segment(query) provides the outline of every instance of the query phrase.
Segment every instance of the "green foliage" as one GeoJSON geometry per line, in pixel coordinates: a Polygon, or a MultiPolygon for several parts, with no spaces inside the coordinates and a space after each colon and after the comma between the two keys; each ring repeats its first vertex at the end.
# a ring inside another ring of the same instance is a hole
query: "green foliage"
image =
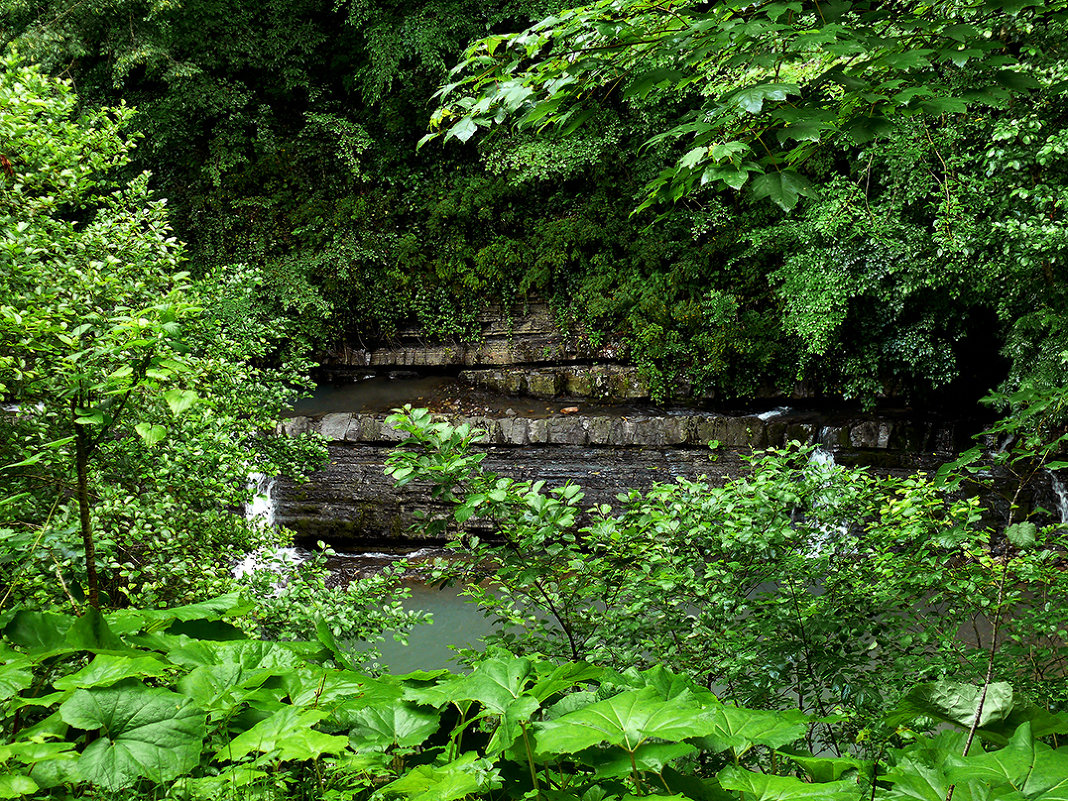
{"type": "Polygon", "coordinates": [[[383,799],[589,799],[621,801],[644,797],[667,799],[943,798],[952,783],[963,798],[1061,798],[1065,754],[1041,741],[1041,732],[1068,730],[1068,722],[1022,702],[1007,687],[980,735],[992,744],[962,756],[962,733],[944,732],[932,739],[907,728],[940,708],[968,710],[980,689],[965,684],[916,689],[895,713],[900,739],[882,750],[876,763],[862,759],[814,756],[795,747],[818,722],[796,711],[766,712],[725,704],[708,691],[661,668],[620,674],[584,663],[557,663],[495,651],[466,675],[444,671],[373,677],[351,669],[329,640],[283,643],[248,640],[225,630],[226,621],[242,611],[231,597],[163,611],[129,609],[102,616],[91,611],[92,627],[66,616],[20,612],[4,629],[3,671],[13,665],[33,676],[5,700],[0,716],[0,793],[9,798],[115,797],[111,794],[168,797],[383,799]],[[89,674],[116,678],[114,683],[85,682],[89,674]],[[1001,740],[998,730],[984,728],[997,723],[1012,727],[1001,740]],[[185,633],[192,624],[202,633],[198,639],[185,633]]]}
{"type": "Polygon", "coordinates": [[[386,568],[372,576],[356,578],[346,583],[337,582],[326,562],[335,552],[318,542],[318,549],[295,561],[286,551],[253,554],[252,565],[242,566],[238,584],[242,592],[254,606],[248,625],[262,636],[280,639],[301,639],[314,635],[369,644],[363,659],[370,661],[379,655],[370,643],[383,640],[385,632],[393,632],[394,637],[400,639],[414,626],[430,621],[424,612],[406,610],[403,603],[411,594],[402,581],[403,570],[398,567],[386,568]]]}
{"type": "MultiPolygon", "coordinates": [[[[424,411],[405,410],[390,421],[408,436],[386,466],[401,481],[426,480],[453,506],[451,520],[434,522],[459,535],[453,546],[463,558],[442,570],[441,577],[468,584],[465,592],[496,618],[501,631],[489,638],[512,649],[617,666],[662,665],[754,705],[779,709],[795,707],[825,718],[812,734],[824,747],[841,752],[845,742],[859,736],[876,744],[884,733],[860,731],[918,678],[981,682],[990,664],[996,680],[1010,681],[1060,708],[1067,700],[1059,672],[1065,663],[1063,600],[1068,588],[1058,560],[1066,544],[1061,526],[1037,527],[1014,498],[1005,557],[990,552],[991,539],[1002,542],[998,524],[973,498],[949,498],[937,483],[923,476],[879,479],[865,471],[823,464],[802,447],[754,454],[751,474],[728,479],[722,486],[683,480],[620,496],[620,508],[592,508],[583,521],[580,489],[573,485],[546,490],[543,482],[520,482],[484,471],[473,447],[480,433],[435,421],[424,411]],[[495,535],[484,540],[462,530],[474,516],[489,523],[495,535]],[[489,582],[471,583],[487,564],[493,571],[489,582]]],[[[1023,481],[1047,464],[1056,442],[1019,465],[1023,481]]],[[[1024,446],[1005,452],[1024,459],[1024,446]]]]}
{"type": "Polygon", "coordinates": [[[409,323],[436,339],[473,338],[486,305],[545,298],[583,324],[591,340],[642,366],[657,398],[703,389],[729,399],[795,387],[874,402],[889,393],[922,403],[936,390],[976,398],[1009,375],[1011,385],[1033,375],[1054,386],[1064,381],[1064,136],[1065,36],[1060,6],[876,7],[846,3],[709,9],[687,1],[665,8],[637,0],[562,11],[562,3],[527,0],[489,5],[465,0],[237,3],[52,0],[9,7],[2,33],[51,72],[73,75],[90,108],[136,103],[129,125],[145,135],[132,157],[170,201],[176,229],[206,290],[241,280],[248,309],[287,341],[266,353],[282,362],[307,347],[330,348],[339,340],[378,342],[409,323]],[[486,102],[500,101],[503,120],[546,106],[541,90],[574,97],[522,131],[500,124],[490,107],[472,109],[460,131],[469,141],[414,151],[437,85],[485,79],[486,102]],[[675,198],[652,227],[628,216],[649,185],[675,198]],[[450,78],[446,71],[472,39],[487,36],[473,51],[488,63],[450,78]],[[734,192],[746,184],[792,211],[734,192]],[[538,85],[549,73],[565,65],[563,80],[538,85]],[[494,125],[491,137],[473,135],[482,123],[494,125]]]}
{"type": "Polygon", "coordinates": [[[0,127],[14,160],[11,173],[0,174],[0,346],[6,409],[0,442],[0,534],[5,546],[0,566],[6,587],[2,603],[70,606],[131,603],[169,604],[217,593],[233,587],[232,563],[241,550],[277,544],[282,535],[232,514],[248,496],[249,473],[295,473],[322,458],[318,443],[274,436],[277,415],[295,399],[306,363],[290,358],[281,371],[256,366],[277,345],[278,329],[241,306],[241,286],[195,283],[180,269],[183,253],[168,226],[164,202],[150,199],[145,173],[123,178],[136,138],[125,132],[132,113],[124,107],[81,113],[70,86],[23,65],[9,52],[0,81],[0,127]]]}
{"type": "Polygon", "coordinates": [[[135,689],[136,685],[124,684],[117,687],[89,690],[79,689],[60,705],[58,712],[63,722],[77,729],[100,732],[99,738],[90,743],[79,756],[77,770],[89,783],[111,790],[119,790],[144,777],[158,783],[165,783],[188,771],[199,762],[201,741],[205,733],[203,715],[189,699],[163,689],[135,689]]]}
{"type": "Polygon", "coordinates": [[[1005,54],[1009,43],[1047,25],[1063,23],[1065,8],[1059,4],[1036,7],[990,4],[984,7],[908,5],[892,8],[848,1],[825,8],[816,3],[707,6],[692,2],[673,3],[670,9],[650,0],[604,1],[558,12],[516,34],[488,36],[471,46],[439,92],[442,104],[431,119],[432,133],[424,138],[467,141],[478,131],[512,119],[519,129],[573,131],[591,116],[590,105],[608,103],[617,89],[623,102],[642,103],[650,93],[691,93],[701,100],[648,141],[683,140],[687,151],[650,183],[643,207],[660,198],[676,201],[708,184],[737,189],[751,180],[755,198],[770,198],[787,212],[815,189],[797,169],[823,145],[864,144],[893,130],[897,118],[954,114],[976,106],[1004,106],[1012,92],[1041,86],[1027,68],[1005,54]],[[979,84],[963,90],[958,79],[962,71],[983,76],[979,84]]]}

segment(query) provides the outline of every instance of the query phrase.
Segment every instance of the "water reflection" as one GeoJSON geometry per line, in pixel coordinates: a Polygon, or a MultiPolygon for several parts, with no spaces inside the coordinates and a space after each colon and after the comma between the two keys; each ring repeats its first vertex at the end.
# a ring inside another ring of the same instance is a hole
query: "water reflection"
{"type": "Polygon", "coordinates": [[[385,412],[408,403],[415,405],[431,405],[457,383],[456,379],[442,376],[415,378],[395,378],[371,375],[345,384],[319,384],[311,397],[300,399],[290,413],[295,416],[314,416],[331,413],[348,412],[376,413],[385,412]]]}

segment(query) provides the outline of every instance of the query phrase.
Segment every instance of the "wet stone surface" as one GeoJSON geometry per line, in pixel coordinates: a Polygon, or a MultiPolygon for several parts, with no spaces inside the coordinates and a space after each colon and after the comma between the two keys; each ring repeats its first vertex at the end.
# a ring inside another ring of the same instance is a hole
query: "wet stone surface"
{"type": "Polygon", "coordinates": [[[386,423],[388,408],[406,402],[428,407],[455,425],[466,423],[486,433],[478,447],[486,452],[485,469],[520,479],[545,481],[550,487],[572,482],[582,485],[585,506],[615,502],[618,493],[681,477],[719,482],[749,469],[745,457],[754,449],[783,446],[792,441],[824,448],[842,464],[869,465],[880,473],[905,475],[920,470],[933,471],[952,453],[967,443],[970,432],[960,423],[919,422],[906,415],[863,416],[779,407],[754,413],[732,415],[690,408],[666,409],[652,406],[579,403],[562,399],[543,401],[488,392],[446,378],[430,383],[389,386],[361,411],[336,411],[291,417],[282,426],[287,435],[316,432],[328,441],[329,463],[303,484],[279,479],[274,489],[277,522],[294,530],[300,538],[373,549],[427,544],[426,536],[413,529],[417,511],[440,516],[446,512],[431,499],[427,486],[415,483],[396,489],[384,472],[385,458],[403,437],[386,423]],[[719,442],[713,462],[709,440],[719,442]]]}

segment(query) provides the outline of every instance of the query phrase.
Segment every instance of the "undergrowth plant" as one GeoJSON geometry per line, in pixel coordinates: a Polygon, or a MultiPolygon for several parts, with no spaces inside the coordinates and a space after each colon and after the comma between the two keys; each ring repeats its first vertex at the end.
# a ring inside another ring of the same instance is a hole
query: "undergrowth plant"
{"type": "Polygon", "coordinates": [[[683,479],[620,495],[618,507],[582,508],[582,490],[575,484],[549,489],[541,482],[518,481],[482,469],[478,432],[406,407],[390,421],[409,436],[386,464],[397,483],[425,480],[450,512],[427,524],[455,536],[451,547],[462,557],[441,567],[440,579],[457,582],[499,625],[489,640],[524,654],[533,652],[618,667],[662,665],[707,688],[763,709],[802,709],[823,721],[809,731],[810,747],[845,755],[858,743],[876,753],[889,733],[871,724],[916,681],[1015,682],[1059,708],[1064,707],[1068,578],[1062,568],[1067,534],[1060,524],[1037,525],[1018,504],[1009,521],[991,520],[976,497],[948,494],[947,476],[880,477],[864,469],[846,469],[815,458],[813,448],[797,444],[752,454],[749,474],[728,478],[722,486],[683,479]]]}
{"type": "Polygon", "coordinates": [[[628,801],[645,797],[693,801],[910,798],[943,801],[954,784],[958,799],[1063,799],[1068,788],[1068,751],[1045,743],[1068,731],[1068,717],[1049,714],[1003,684],[991,685],[972,755],[958,756],[980,688],[945,681],[915,687],[893,710],[894,742],[874,759],[814,754],[805,748],[806,733],[821,722],[798,710],[764,711],[724,703],[706,688],[663,668],[614,670],[581,662],[559,662],[494,650],[466,675],[440,670],[377,677],[355,670],[324,622],[313,641],[275,642],[246,639],[231,621],[243,612],[235,595],[162,611],[128,609],[104,614],[90,607],[81,617],[30,611],[3,614],[0,653],[0,798],[292,799],[450,801],[462,800],[628,801]],[[934,738],[922,733],[935,722],[943,726],[934,738]]]}

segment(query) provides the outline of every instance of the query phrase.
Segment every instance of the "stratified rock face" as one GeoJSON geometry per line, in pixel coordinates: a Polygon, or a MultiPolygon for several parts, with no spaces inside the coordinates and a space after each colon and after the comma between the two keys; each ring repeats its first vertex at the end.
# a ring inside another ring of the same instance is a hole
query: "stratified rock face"
{"type": "Polygon", "coordinates": [[[557,366],[553,367],[464,370],[458,374],[459,379],[484,389],[510,395],[526,395],[541,399],[566,398],[605,401],[624,401],[648,399],[650,395],[649,386],[636,367],[619,365],[594,365],[590,366],[557,366]]]}
{"type": "Polygon", "coordinates": [[[353,368],[368,367],[378,368],[470,366],[497,366],[544,363],[566,363],[594,358],[613,359],[611,349],[599,351],[590,346],[580,331],[573,333],[565,332],[558,326],[548,305],[544,303],[533,303],[528,306],[509,310],[493,306],[479,317],[480,333],[472,341],[448,343],[428,343],[418,328],[401,329],[390,343],[371,347],[342,346],[322,360],[325,369],[343,367],[353,368]]]}
{"type": "MultiPolygon", "coordinates": [[[[343,381],[362,374],[380,375],[400,372],[451,373],[480,388],[513,396],[528,396],[542,399],[569,398],[596,401],[632,401],[650,398],[650,386],[630,360],[629,346],[624,340],[610,338],[594,347],[581,322],[571,321],[562,325],[547,302],[534,302],[513,307],[491,306],[477,318],[478,331],[466,341],[430,341],[418,327],[401,328],[388,341],[365,344],[342,344],[320,356],[322,374],[333,380],[343,381]]],[[[696,392],[688,379],[680,378],[662,394],[678,401],[712,399],[713,391],[696,392]]],[[[787,394],[795,400],[814,397],[813,389],[801,381],[787,394]]],[[[782,387],[769,384],[756,390],[755,397],[775,398],[783,396],[782,387]]]]}
{"type": "MultiPolygon", "coordinates": [[[[717,482],[748,470],[744,457],[754,448],[779,447],[792,440],[831,449],[842,464],[873,464],[882,472],[901,473],[935,469],[960,443],[952,428],[910,425],[896,420],[863,420],[826,426],[809,415],[727,416],[695,413],[644,416],[450,417],[452,424],[466,423],[484,431],[485,469],[520,479],[544,480],[550,488],[574,481],[584,487],[584,506],[615,502],[617,493],[683,477],[694,479],[704,475],[717,482]],[[707,446],[711,439],[720,443],[714,454],[707,446]]],[[[315,418],[295,417],[284,425],[288,435],[316,431],[328,439],[329,464],[303,484],[280,480],[275,488],[277,522],[294,530],[299,537],[365,545],[384,542],[399,543],[423,538],[412,528],[417,510],[432,515],[445,513],[431,498],[426,485],[412,484],[397,490],[384,472],[385,457],[404,437],[386,424],[385,415],[340,413],[315,418]]]]}

